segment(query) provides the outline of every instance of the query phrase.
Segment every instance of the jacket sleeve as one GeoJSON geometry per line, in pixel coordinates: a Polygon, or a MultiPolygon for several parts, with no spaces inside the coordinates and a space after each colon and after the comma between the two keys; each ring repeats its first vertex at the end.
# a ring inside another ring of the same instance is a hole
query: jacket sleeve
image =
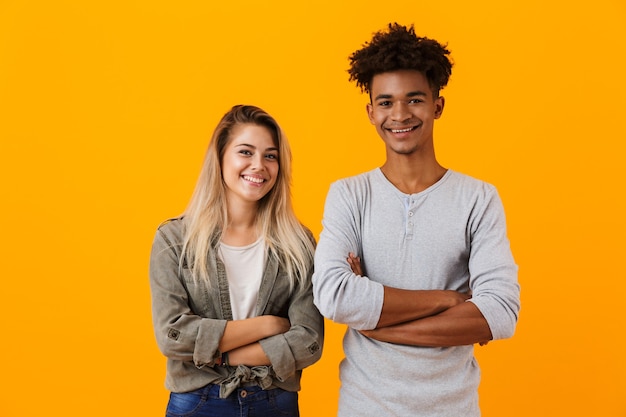
{"type": "Polygon", "coordinates": [[[355,275],[346,260],[350,251],[360,256],[361,252],[360,210],[358,206],[359,194],[349,189],[343,182],[339,181],[332,184],[326,198],[323,221],[323,226],[315,256],[315,272],[313,276],[313,288],[315,304],[324,316],[336,322],[345,324],[356,330],[367,330],[376,328],[382,309],[384,293],[383,285],[368,278],[355,275]]]}
{"type": "Polygon", "coordinates": [[[199,368],[208,365],[212,366],[220,355],[218,347],[226,325],[226,320],[204,318],[196,314],[191,307],[191,302],[187,288],[188,285],[202,285],[193,282],[190,272],[186,269],[179,273],[179,260],[182,241],[179,230],[169,222],[158,229],[153,243],[150,261],[150,281],[153,325],[158,347],[165,356],[174,360],[191,361],[199,368]]]}
{"type": "Polygon", "coordinates": [[[472,293],[472,297],[469,301],[474,303],[482,313],[489,325],[494,340],[507,338],[512,336],[515,330],[520,308],[520,288],[517,278],[518,268],[511,253],[510,246],[506,231],[506,223],[504,211],[500,198],[494,187],[490,187],[486,193],[482,204],[477,205],[469,224],[470,230],[471,248],[469,260],[470,286],[472,293]]]}
{"type": "Polygon", "coordinates": [[[312,269],[308,276],[298,285],[290,301],[288,312],[291,328],[285,333],[269,337],[259,341],[264,351],[270,360],[276,376],[280,381],[284,381],[293,376],[299,371],[319,360],[322,354],[324,331],[324,320],[313,302],[311,279],[312,269]]]}

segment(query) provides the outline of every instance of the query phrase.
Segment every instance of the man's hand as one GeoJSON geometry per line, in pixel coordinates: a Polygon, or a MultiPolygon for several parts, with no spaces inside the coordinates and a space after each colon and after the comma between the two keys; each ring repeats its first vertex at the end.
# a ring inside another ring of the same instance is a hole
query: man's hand
{"type": "Polygon", "coordinates": [[[359,256],[358,258],[353,252],[350,252],[347,261],[351,268],[353,272],[354,273],[359,276],[363,276],[363,272],[361,264],[361,260],[359,256]]]}

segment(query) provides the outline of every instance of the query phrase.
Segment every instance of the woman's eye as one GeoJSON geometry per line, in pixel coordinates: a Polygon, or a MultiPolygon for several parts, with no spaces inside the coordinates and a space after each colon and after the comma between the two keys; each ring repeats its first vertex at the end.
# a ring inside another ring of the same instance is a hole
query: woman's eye
{"type": "Polygon", "coordinates": [[[243,155],[249,156],[253,154],[248,150],[240,150],[239,153],[243,155]]]}
{"type": "Polygon", "coordinates": [[[272,154],[267,154],[266,157],[267,159],[276,160],[278,159],[278,155],[272,154]]]}

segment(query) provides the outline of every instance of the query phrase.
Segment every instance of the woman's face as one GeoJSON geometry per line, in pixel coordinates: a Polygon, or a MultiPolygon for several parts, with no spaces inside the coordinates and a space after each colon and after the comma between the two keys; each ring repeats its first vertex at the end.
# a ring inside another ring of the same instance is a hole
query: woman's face
{"type": "Polygon", "coordinates": [[[226,196],[229,204],[241,204],[248,205],[252,202],[255,206],[272,188],[276,183],[279,170],[279,152],[269,130],[263,126],[252,124],[242,124],[234,127],[222,158],[222,176],[226,185],[226,196]]]}

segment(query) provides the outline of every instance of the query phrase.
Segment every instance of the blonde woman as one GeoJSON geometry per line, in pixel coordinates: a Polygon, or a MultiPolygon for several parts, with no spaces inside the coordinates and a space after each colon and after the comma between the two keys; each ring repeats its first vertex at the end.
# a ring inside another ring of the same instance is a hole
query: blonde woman
{"type": "Polygon", "coordinates": [[[313,303],[311,280],[315,243],[310,232],[297,220],[292,208],[290,196],[291,156],[289,145],[276,121],[259,107],[238,105],[225,114],[214,131],[197,184],[187,208],[182,215],[159,226],[153,244],[150,266],[153,323],[158,346],[167,359],[166,387],[171,391],[166,416],[250,416],[298,416],[298,395],[302,370],[320,359],[323,342],[323,319],[313,303]]]}

